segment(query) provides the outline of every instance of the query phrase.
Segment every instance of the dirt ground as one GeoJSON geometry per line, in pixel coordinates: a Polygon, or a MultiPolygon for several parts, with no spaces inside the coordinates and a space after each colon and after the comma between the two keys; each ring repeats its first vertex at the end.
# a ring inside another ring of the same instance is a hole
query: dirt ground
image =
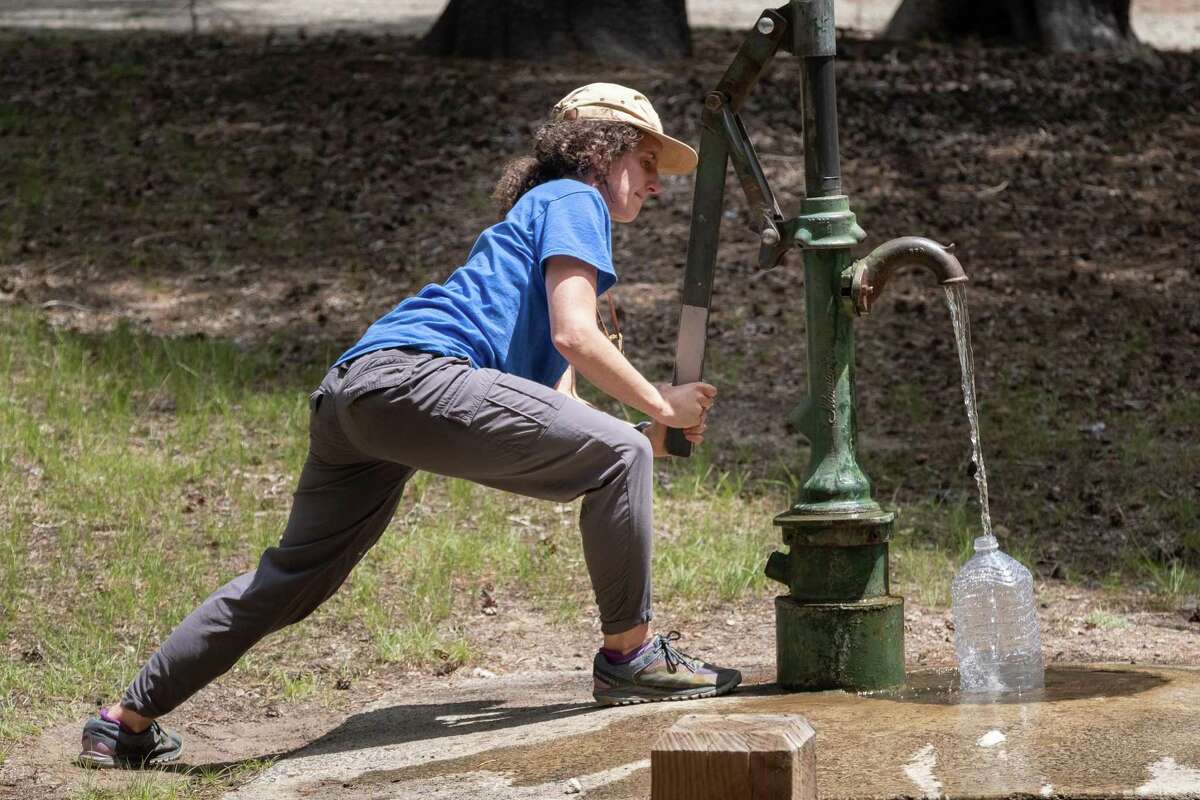
{"type": "MultiPolygon", "coordinates": [[[[1098,583],[1111,553],[1132,544],[1185,555],[1189,530],[1172,529],[1160,507],[1200,495],[1200,480],[1177,455],[1193,453],[1196,431],[1151,413],[1169,400],[1192,397],[1200,386],[1200,308],[1194,240],[1200,232],[1200,53],[1056,57],[981,48],[894,47],[847,39],[839,68],[844,177],[870,246],[907,233],[953,241],[968,272],[986,436],[988,415],[1024,414],[1032,431],[989,452],[996,489],[993,515],[1009,527],[1045,537],[1037,569],[1047,658],[1071,662],[1200,663],[1200,616],[1193,604],[1157,611],[1134,585],[1115,592],[1098,583]],[[1152,420],[1154,449],[1129,462],[1126,447],[1140,417],[1152,420]],[[1128,628],[1088,622],[1098,610],[1122,615],[1128,628]],[[1045,396],[1060,405],[996,406],[1045,396]],[[1059,560],[1083,580],[1059,581],[1059,560]],[[1132,472],[1152,480],[1130,496],[1132,472]],[[1069,443],[1060,451],[1038,444],[1046,438],[1069,443]]],[[[698,102],[724,69],[740,38],[734,33],[699,32],[696,58],[684,65],[639,69],[583,62],[554,65],[437,63],[411,55],[411,39],[368,34],[182,39],[154,35],[46,40],[22,33],[0,38],[0,96],[63,118],[62,162],[86,158],[96,173],[40,216],[27,218],[0,263],[0,302],[41,307],[58,325],[97,330],[123,319],[161,335],[201,333],[259,346],[288,331],[280,372],[338,350],[404,294],[448,273],[492,215],[486,198],[500,161],[517,154],[546,104],[580,83],[605,78],[644,87],[671,129],[696,142],[698,102]],[[120,113],[127,127],[110,128],[93,121],[120,113]]],[[[862,443],[880,499],[901,504],[962,489],[966,456],[956,365],[942,301],[922,276],[899,278],[859,333],[862,443]],[[925,399],[919,423],[904,399],[914,391],[925,399]]],[[[725,379],[714,427],[726,463],[765,475],[794,449],[784,418],[803,379],[802,273],[795,261],[768,274],[752,272],[753,242],[736,184],[730,183],[712,333],[715,372],[725,379]]],[[[355,680],[334,705],[280,705],[258,688],[221,680],[171,718],[193,744],[189,764],[210,766],[287,752],[400,681],[441,685],[442,678],[387,668],[355,680]]],[[[622,322],[635,361],[651,376],[668,376],[690,204],[690,181],[672,178],[638,224],[614,233],[622,322]]],[[[502,675],[537,669],[579,669],[581,699],[596,633],[585,625],[550,627],[516,598],[504,616],[463,616],[483,668],[502,675]]],[[[692,615],[669,615],[691,649],[769,679],[774,637],[769,596],[692,615]]],[[[795,79],[782,67],[763,81],[744,113],[782,205],[795,214],[802,184],[795,79]]],[[[62,761],[72,754],[79,719],[64,720],[0,768],[0,796],[59,797],[82,778],[62,761]]],[[[951,665],[949,614],[908,603],[907,657],[913,666],[951,665]]],[[[35,133],[5,126],[0,150],[17,153],[35,133]]],[[[334,636],[314,629],[307,640],[316,654],[335,650],[334,636]]],[[[0,176],[0,195],[14,192],[15,178],[0,176]]]]}

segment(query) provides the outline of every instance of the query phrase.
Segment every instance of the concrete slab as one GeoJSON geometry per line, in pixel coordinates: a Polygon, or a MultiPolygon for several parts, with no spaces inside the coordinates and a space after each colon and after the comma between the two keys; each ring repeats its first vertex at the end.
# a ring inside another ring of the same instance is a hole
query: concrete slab
{"type": "MultiPolygon", "coordinates": [[[[953,691],[951,673],[914,673],[906,690],[863,697],[844,693],[780,694],[771,683],[754,683],[728,698],[605,709],[589,703],[590,676],[580,672],[539,674],[464,681],[433,695],[427,689],[388,698],[275,765],[252,783],[226,796],[231,800],[286,800],[290,798],[414,798],[524,800],[570,795],[611,800],[649,797],[649,754],[654,740],[684,713],[799,713],[816,729],[818,785],[821,798],[1064,796],[1200,797],[1200,669],[1117,665],[1051,667],[1044,693],[992,703],[966,702],[953,691]]],[[[768,681],[772,673],[765,667],[749,678],[768,681]]]]}

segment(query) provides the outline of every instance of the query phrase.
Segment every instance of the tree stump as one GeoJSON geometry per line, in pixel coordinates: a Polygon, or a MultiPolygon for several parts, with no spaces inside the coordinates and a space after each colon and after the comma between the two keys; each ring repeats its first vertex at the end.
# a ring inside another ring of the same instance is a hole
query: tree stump
{"type": "Polygon", "coordinates": [[[431,56],[494,59],[524,59],[540,61],[568,58],[581,53],[612,61],[636,63],[678,59],[692,55],[685,0],[450,0],[435,24],[418,45],[420,51],[431,56]]]}
{"type": "Polygon", "coordinates": [[[903,0],[882,35],[882,39],[911,41],[925,37],[954,39],[969,36],[1014,41],[1018,44],[1040,46],[1056,51],[1082,51],[1096,49],[1135,49],[1140,46],[1130,24],[1130,0],[1007,0],[1003,2],[979,3],[972,0],[903,0]]]}
{"type": "Polygon", "coordinates": [[[680,718],[654,745],[651,755],[652,800],[816,800],[814,731],[802,716],[784,714],[688,715],[680,718]]]}

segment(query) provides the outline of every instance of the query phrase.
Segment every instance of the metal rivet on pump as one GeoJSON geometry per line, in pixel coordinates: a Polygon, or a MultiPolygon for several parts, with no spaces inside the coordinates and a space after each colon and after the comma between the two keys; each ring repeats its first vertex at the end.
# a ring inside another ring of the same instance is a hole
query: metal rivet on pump
{"type": "Polygon", "coordinates": [[[756,27],[759,32],[764,35],[769,35],[775,30],[775,23],[770,17],[764,16],[759,19],[756,27]]]}

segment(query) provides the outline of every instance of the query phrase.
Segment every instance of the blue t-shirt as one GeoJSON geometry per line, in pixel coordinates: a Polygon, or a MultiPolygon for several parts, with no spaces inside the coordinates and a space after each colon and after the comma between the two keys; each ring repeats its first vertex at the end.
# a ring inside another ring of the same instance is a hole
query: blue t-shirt
{"type": "Polygon", "coordinates": [[[429,284],[374,323],[360,340],[339,358],[335,365],[382,348],[405,347],[435,354],[468,358],[474,367],[490,367],[553,387],[568,366],[551,341],[548,302],[542,265],[549,256],[570,255],[597,268],[597,295],[602,294],[617,281],[611,254],[611,218],[599,191],[579,181],[559,178],[526,191],[502,221],[484,230],[476,241],[466,261],[442,284],[429,284]]]}

